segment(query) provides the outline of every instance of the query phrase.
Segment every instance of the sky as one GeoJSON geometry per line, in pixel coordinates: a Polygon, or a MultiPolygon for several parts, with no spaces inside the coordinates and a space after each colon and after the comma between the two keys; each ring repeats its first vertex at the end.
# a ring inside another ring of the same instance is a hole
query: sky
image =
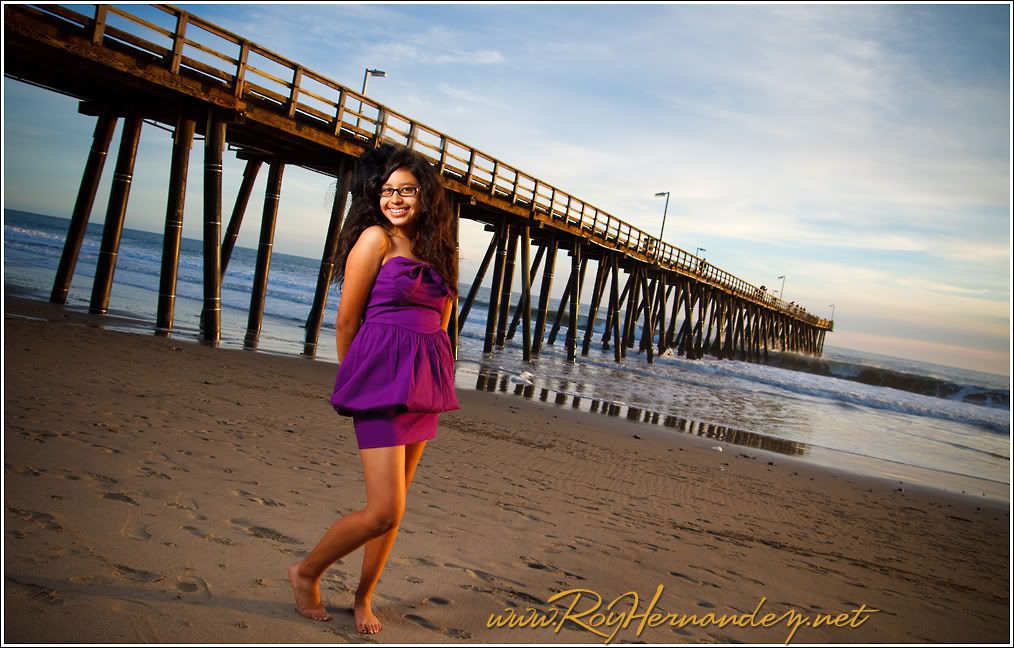
{"type": "MultiPolygon", "coordinates": [[[[1011,344],[1011,10],[1008,4],[951,5],[907,4],[796,5],[304,4],[182,4],[183,8],[351,88],[360,90],[365,68],[382,69],[388,76],[370,79],[367,95],[392,109],[496,157],[656,236],[666,215],[664,239],[755,285],[763,285],[835,324],[826,345],[1009,375],[1011,344]],[[670,191],[668,206],[655,193],[670,191]]],[[[4,207],[69,218],[95,121],[77,113],[76,100],[4,78],[4,207]]],[[[285,173],[274,249],[319,259],[330,210],[328,177],[290,166],[285,173]]],[[[172,134],[145,125],[125,226],[159,232],[163,226],[172,134]]],[[[490,240],[482,227],[467,221],[461,227],[462,281],[470,280],[490,240]]],[[[201,154],[192,154],[184,236],[201,238],[201,154]]],[[[256,248],[265,175],[262,169],[238,244],[256,248]]],[[[223,209],[226,219],[242,176],[242,163],[226,154],[223,209]]],[[[109,162],[91,220],[101,222],[113,167],[109,162]]],[[[570,260],[560,255],[557,277],[563,276],[570,260]]]]}

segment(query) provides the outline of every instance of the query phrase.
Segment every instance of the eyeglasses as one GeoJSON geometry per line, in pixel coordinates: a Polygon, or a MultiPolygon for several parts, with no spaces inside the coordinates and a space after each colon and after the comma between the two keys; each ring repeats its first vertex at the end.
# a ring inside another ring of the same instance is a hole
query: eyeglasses
{"type": "Polygon", "coordinates": [[[396,189],[391,187],[383,187],[380,191],[380,195],[383,197],[392,197],[396,191],[401,197],[414,197],[418,192],[421,187],[415,186],[404,186],[396,189]]]}

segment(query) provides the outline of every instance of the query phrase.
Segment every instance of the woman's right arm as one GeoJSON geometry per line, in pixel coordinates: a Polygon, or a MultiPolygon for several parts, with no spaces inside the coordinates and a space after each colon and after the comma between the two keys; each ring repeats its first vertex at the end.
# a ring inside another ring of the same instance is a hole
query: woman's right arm
{"type": "Polygon", "coordinates": [[[386,232],[379,226],[372,226],[363,231],[358,240],[349,253],[346,262],[336,325],[336,341],[338,360],[342,362],[361,325],[368,296],[378,273],[389,244],[386,232]]]}

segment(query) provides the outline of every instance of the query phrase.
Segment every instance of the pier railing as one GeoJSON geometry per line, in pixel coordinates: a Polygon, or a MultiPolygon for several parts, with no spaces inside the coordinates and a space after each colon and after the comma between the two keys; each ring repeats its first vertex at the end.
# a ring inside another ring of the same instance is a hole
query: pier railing
{"type": "Polygon", "coordinates": [[[26,5],[22,8],[53,16],[87,34],[94,45],[129,51],[179,75],[197,76],[207,83],[219,84],[238,100],[257,104],[330,134],[360,141],[366,146],[386,139],[409,147],[430,159],[438,168],[441,175],[506,206],[527,211],[534,220],[565,229],[605,247],[682,274],[822,329],[833,329],[831,321],[814,316],[680,248],[663,241],[598,208],[491,155],[440,132],[327,77],[173,5],[149,5],[26,5]],[[80,9],[91,6],[88,15],[80,9]]]}

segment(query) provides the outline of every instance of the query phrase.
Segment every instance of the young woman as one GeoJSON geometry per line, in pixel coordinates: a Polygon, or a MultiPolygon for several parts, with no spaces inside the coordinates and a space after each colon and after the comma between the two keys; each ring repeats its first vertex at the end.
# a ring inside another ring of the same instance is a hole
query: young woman
{"type": "Polygon", "coordinates": [[[299,614],[320,622],[332,619],[321,603],[319,587],[321,576],[331,564],[365,544],[362,568],[353,608],[357,631],[371,635],[383,629],[371,606],[375,587],[391,550],[405,509],[407,492],[427,440],[435,437],[439,413],[457,409],[452,349],[446,332],[457,290],[457,256],[450,205],[434,169],[425,158],[405,148],[386,145],[361,159],[352,206],[339,240],[335,282],[342,285],[337,322],[337,350],[340,363],[331,400],[338,414],[352,416],[368,493],[366,506],[336,521],[306,558],[290,566],[288,572],[299,614]]]}

